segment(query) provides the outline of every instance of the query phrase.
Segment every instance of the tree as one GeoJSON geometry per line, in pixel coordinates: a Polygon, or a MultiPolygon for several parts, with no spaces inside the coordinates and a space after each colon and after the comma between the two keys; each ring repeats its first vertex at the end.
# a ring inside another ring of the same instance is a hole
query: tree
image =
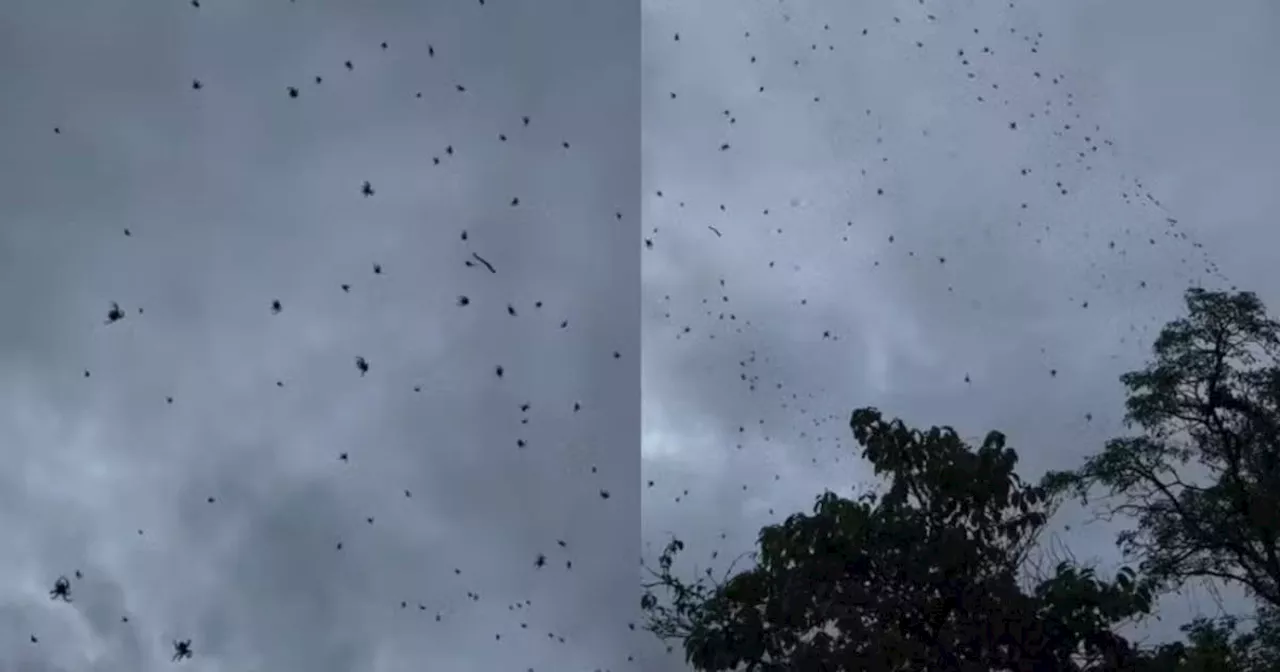
{"type": "Polygon", "coordinates": [[[1181,627],[1188,641],[1167,644],[1143,655],[1138,670],[1156,672],[1280,672],[1280,622],[1274,609],[1264,608],[1258,613],[1253,631],[1240,632],[1240,619],[1231,615],[1215,619],[1198,618],[1181,627]]]}
{"type": "Polygon", "coordinates": [[[912,430],[899,421],[886,422],[875,408],[855,410],[849,423],[865,457],[890,482],[885,496],[865,495],[853,501],[827,492],[818,497],[812,515],[798,514],[761,530],[755,566],[719,581],[703,579],[689,583],[673,575],[674,559],[684,544],[674,539],[662,555],[642,598],[648,629],[661,638],[682,643],[688,661],[699,670],[804,671],[808,672],[954,670],[961,671],[1131,669],[1139,659],[1131,646],[1111,631],[1116,624],[1150,610],[1150,586],[1125,568],[1110,582],[1090,570],[1061,562],[1055,573],[1028,592],[1019,587],[1018,574],[1055,504],[1042,487],[1025,484],[1014,471],[1018,458],[999,432],[991,432],[977,451],[964,444],[950,427],[912,430]]]}
{"type": "Polygon", "coordinates": [[[1218,579],[1242,585],[1263,604],[1280,608],[1280,395],[1280,324],[1266,316],[1264,305],[1250,292],[1226,293],[1192,289],[1185,294],[1187,316],[1168,323],[1154,344],[1154,360],[1144,369],[1120,377],[1128,391],[1126,422],[1143,430],[1134,436],[1113,439],[1075,471],[1047,474],[1042,484],[1048,492],[1073,492],[1086,502],[1093,489],[1106,489],[1110,499],[1102,513],[1136,518],[1136,528],[1122,533],[1117,542],[1127,558],[1139,560],[1141,571],[1163,590],[1175,590],[1191,579],[1218,579]]]}

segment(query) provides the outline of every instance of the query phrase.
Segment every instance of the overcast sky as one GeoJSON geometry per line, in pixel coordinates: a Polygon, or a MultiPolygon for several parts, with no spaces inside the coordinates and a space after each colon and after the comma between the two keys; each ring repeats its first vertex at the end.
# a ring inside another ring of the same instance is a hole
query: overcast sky
{"type": "Polygon", "coordinates": [[[3,435],[0,667],[9,670],[170,670],[174,639],[192,639],[191,670],[634,670],[639,542],[639,10],[625,3],[341,1],[143,0],[118,4],[38,0],[8,3],[0,13],[4,225],[0,229],[0,381],[3,435]],[[60,574],[72,579],[72,604],[50,601],[47,594],[60,574]],[[105,325],[113,300],[128,316],[105,325]]]}
{"type": "MultiPolygon", "coordinates": [[[[1158,327],[1180,313],[1182,291],[1193,282],[1255,290],[1271,305],[1280,304],[1269,253],[1274,243],[1279,102],[1271,69],[1280,60],[1275,3],[1110,2],[837,2],[788,0],[763,2],[646,2],[644,39],[644,234],[654,245],[644,251],[644,472],[644,535],[651,558],[672,532],[688,541],[684,570],[723,565],[750,547],[760,526],[809,507],[823,487],[843,492],[871,480],[847,429],[850,410],[871,404],[918,427],[947,423],[973,438],[1000,428],[1021,455],[1020,473],[1036,479],[1047,468],[1068,468],[1122,431],[1120,373],[1142,366],[1158,327]]],[[[1067,509],[1059,538],[1081,560],[1114,564],[1113,530],[1079,524],[1087,514],[1067,509]]],[[[1164,620],[1143,633],[1153,641],[1170,636],[1198,610],[1216,612],[1213,597],[1203,590],[1165,601],[1164,620]]]]}
{"type": "MultiPolygon", "coordinates": [[[[1267,260],[1280,104],[1270,86],[1277,11],[1263,0],[1217,9],[1195,2],[1059,2],[1033,10],[992,2],[592,2],[272,0],[139,0],[112,7],[68,0],[17,0],[0,13],[4,225],[0,225],[0,384],[4,432],[1,668],[37,671],[170,669],[173,639],[192,639],[191,670],[506,670],[681,669],[636,623],[636,557],[676,533],[690,542],[687,569],[748,550],[759,527],[809,505],[824,486],[846,492],[871,480],[848,440],[848,411],[870,403],[915,425],[952,424],[969,437],[999,427],[1022,455],[1024,475],[1071,465],[1120,430],[1118,374],[1142,364],[1155,329],[1177,313],[1189,282],[1219,284],[1207,266],[1276,305],[1267,260]],[[71,604],[47,599],[60,574],[71,579],[71,604]],[[113,301],[127,316],[106,325],[113,301]]],[[[1111,531],[1077,526],[1062,536],[1081,558],[1111,559],[1111,531]]],[[[1212,601],[1194,595],[1170,603],[1164,635],[1212,601]]]]}

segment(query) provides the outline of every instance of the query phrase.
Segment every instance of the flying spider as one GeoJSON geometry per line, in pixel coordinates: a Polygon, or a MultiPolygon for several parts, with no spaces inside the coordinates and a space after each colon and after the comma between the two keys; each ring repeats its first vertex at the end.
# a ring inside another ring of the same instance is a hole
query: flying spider
{"type": "Polygon", "coordinates": [[[125,313],[120,307],[118,303],[113,301],[108,313],[106,324],[111,324],[125,318],[125,313]]]}
{"type": "Polygon", "coordinates": [[[60,599],[68,603],[72,601],[70,595],[71,586],[69,580],[64,576],[60,576],[55,582],[53,589],[49,593],[51,600],[55,600],[60,599]]]}

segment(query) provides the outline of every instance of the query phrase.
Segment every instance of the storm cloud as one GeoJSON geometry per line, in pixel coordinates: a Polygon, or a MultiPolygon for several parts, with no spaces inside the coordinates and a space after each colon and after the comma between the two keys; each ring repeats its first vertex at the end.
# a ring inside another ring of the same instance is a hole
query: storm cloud
{"type": "Polygon", "coordinates": [[[0,374],[5,442],[1,514],[6,535],[1,666],[13,670],[169,669],[173,640],[192,639],[191,669],[625,669],[634,650],[639,511],[639,20],[634,7],[615,3],[226,2],[143,2],[112,6],[69,1],[12,3],[1,22],[5,222],[0,228],[0,374]],[[78,569],[70,605],[47,599],[53,581],[78,569]],[[113,301],[126,316],[107,324],[113,301]]]}
{"type": "MultiPolygon", "coordinates": [[[[1264,82],[1276,58],[1274,7],[1262,2],[1232,3],[1231,9],[1195,3],[842,3],[791,0],[777,3],[647,3],[645,19],[644,180],[644,538],[651,560],[673,534],[687,541],[681,571],[722,570],[753,545],[760,526],[808,509],[824,487],[845,494],[877,487],[847,428],[850,410],[870,404],[915,426],[950,425],[972,439],[999,428],[1019,453],[1024,477],[1071,466],[1124,430],[1120,373],[1142,366],[1158,328],[1182,311],[1182,292],[1191,284],[1254,290],[1278,306],[1267,250],[1274,237],[1276,118],[1280,99],[1264,82]]],[[[1067,506],[1053,525],[1049,551],[1114,568],[1113,526],[1090,523],[1090,512],[1067,506]]],[[[1199,587],[1164,600],[1161,620],[1134,631],[1151,642],[1172,638],[1193,615],[1247,607],[1236,591],[1199,587]]],[[[678,649],[666,665],[680,670],[678,649]]]]}

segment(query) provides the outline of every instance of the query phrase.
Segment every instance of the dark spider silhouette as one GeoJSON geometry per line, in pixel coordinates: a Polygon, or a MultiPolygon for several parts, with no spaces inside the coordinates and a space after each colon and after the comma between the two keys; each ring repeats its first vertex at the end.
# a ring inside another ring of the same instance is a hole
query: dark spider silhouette
{"type": "Polygon", "coordinates": [[[53,589],[49,592],[51,600],[55,600],[60,599],[68,603],[72,601],[70,595],[71,586],[69,580],[64,576],[60,576],[55,582],[53,589]]]}
{"type": "Polygon", "coordinates": [[[120,307],[118,303],[113,301],[108,313],[106,324],[111,324],[125,318],[125,313],[120,307]]]}

